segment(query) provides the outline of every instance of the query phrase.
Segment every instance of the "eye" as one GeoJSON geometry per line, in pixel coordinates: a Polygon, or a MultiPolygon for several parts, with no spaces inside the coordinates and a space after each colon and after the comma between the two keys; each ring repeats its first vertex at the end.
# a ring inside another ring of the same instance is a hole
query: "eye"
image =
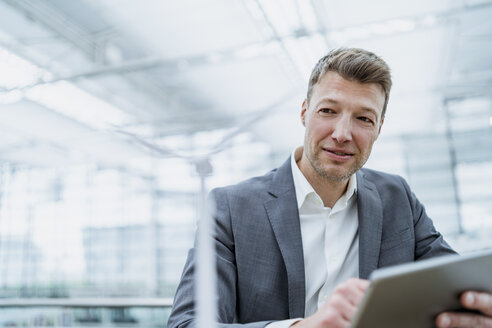
{"type": "Polygon", "coordinates": [[[318,113],[322,115],[326,115],[335,113],[335,111],[333,109],[329,108],[322,108],[318,110],[318,113]]]}
{"type": "Polygon", "coordinates": [[[362,117],[358,117],[358,119],[366,123],[374,124],[372,123],[374,123],[372,119],[368,117],[364,116],[360,116],[362,117]]]}

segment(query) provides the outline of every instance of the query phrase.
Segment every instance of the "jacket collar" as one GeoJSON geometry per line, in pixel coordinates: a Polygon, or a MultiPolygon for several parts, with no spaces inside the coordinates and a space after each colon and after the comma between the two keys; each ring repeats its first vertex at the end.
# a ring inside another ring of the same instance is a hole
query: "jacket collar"
{"type": "Polygon", "coordinates": [[[304,316],[305,308],[305,279],[302,241],[297,203],[290,162],[290,157],[274,174],[269,192],[272,197],[264,203],[273,231],[281,252],[287,272],[288,288],[288,298],[289,316],[292,318],[304,316]]]}
{"type": "Polygon", "coordinates": [[[383,208],[381,199],[378,191],[374,183],[367,179],[363,168],[357,172],[358,198],[357,197],[358,210],[359,232],[359,277],[365,279],[369,277],[370,273],[376,269],[378,265],[382,233],[383,219],[383,208]]]}

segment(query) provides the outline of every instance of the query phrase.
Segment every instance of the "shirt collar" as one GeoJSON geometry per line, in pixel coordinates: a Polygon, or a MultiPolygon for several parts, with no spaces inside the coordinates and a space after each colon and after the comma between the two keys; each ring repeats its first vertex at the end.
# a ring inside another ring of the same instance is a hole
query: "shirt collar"
{"type": "MultiPolygon", "coordinates": [[[[297,201],[298,209],[300,209],[307,197],[312,193],[321,200],[321,199],[314,189],[300,170],[297,163],[300,160],[303,153],[303,147],[298,147],[292,152],[291,157],[291,166],[297,201]]],[[[356,174],[352,174],[352,175],[349,179],[348,186],[346,191],[337,202],[336,206],[334,207],[338,207],[338,202],[344,208],[348,202],[357,191],[357,187],[356,174]]]]}

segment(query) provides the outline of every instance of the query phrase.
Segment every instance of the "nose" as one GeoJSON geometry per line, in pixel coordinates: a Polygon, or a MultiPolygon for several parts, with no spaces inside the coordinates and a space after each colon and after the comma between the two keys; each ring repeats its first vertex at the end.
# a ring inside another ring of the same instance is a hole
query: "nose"
{"type": "Polygon", "coordinates": [[[350,118],[346,116],[345,117],[341,116],[335,123],[335,125],[332,134],[332,138],[336,140],[337,142],[342,143],[353,140],[352,139],[352,129],[351,122],[350,118]]]}

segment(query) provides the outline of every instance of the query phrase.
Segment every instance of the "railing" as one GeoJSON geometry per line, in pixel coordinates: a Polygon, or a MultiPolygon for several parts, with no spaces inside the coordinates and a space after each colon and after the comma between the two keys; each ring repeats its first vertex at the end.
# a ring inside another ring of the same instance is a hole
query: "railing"
{"type": "Polygon", "coordinates": [[[128,328],[135,327],[152,327],[165,328],[172,304],[172,299],[161,298],[36,298],[13,298],[9,299],[0,299],[0,327],[124,327],[128,328]]]}

